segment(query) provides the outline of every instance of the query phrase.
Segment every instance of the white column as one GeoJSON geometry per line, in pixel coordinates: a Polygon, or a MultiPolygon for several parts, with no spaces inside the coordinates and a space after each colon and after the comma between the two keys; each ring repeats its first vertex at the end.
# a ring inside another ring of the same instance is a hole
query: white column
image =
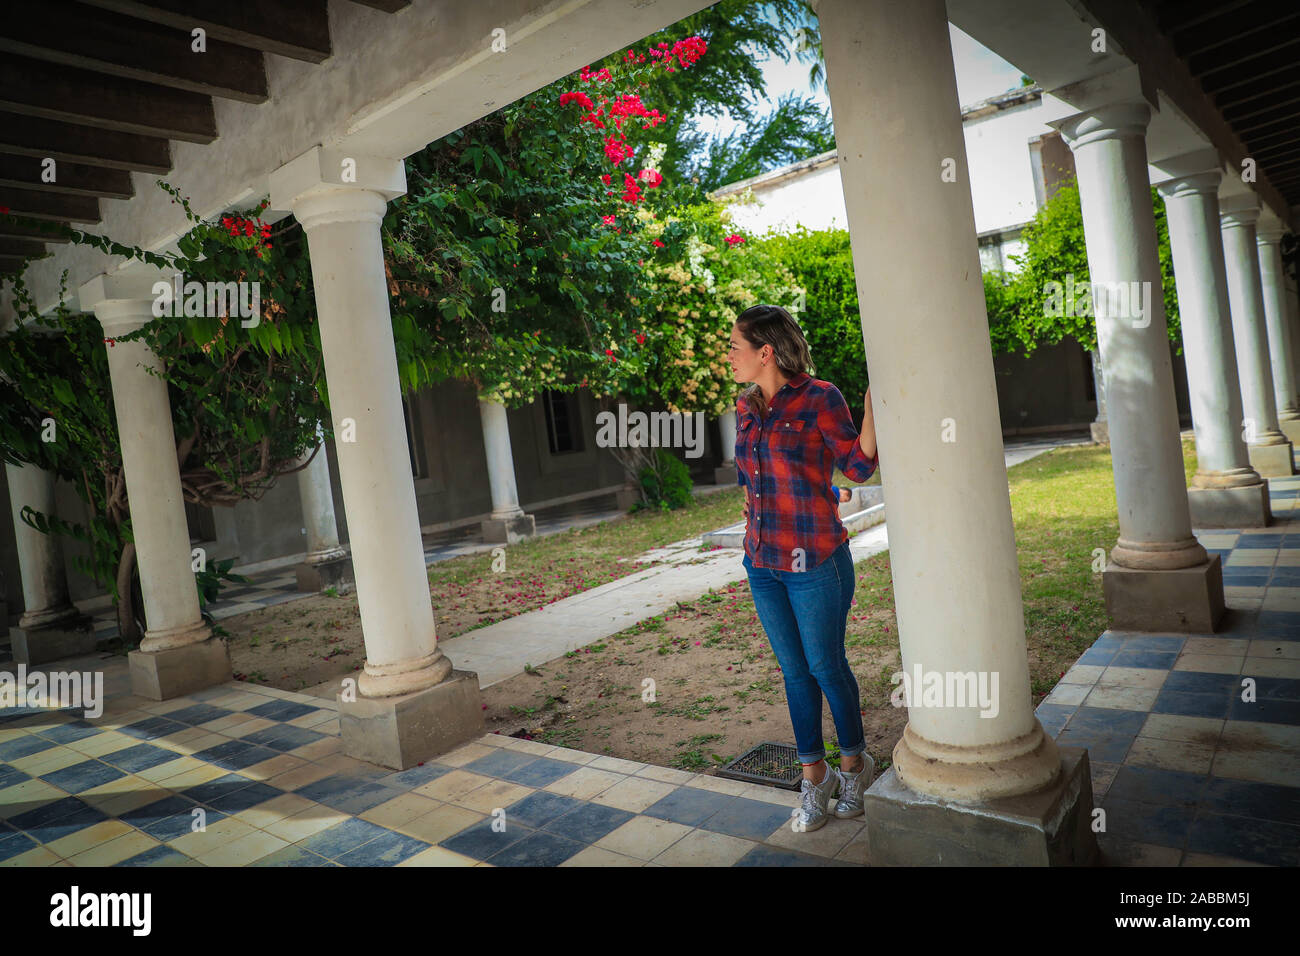
{"type": "Polygon", "coordinates": [[[1290,328],[1293,345],[1293,378],[1300,387],[1300,291],[1295,280],[1283,269],[1283,276],[1286,293],[1286,311],[1290,328]]]}
{"type": "Polygon", "coordinates": [[[507,410],[503,404],[480,398],[478,402],[482,426],[492,503],[492,517],[496,519],[512,518],[524,514],[519,504],[508,423],[507,410]]]}
{"type": "Polygon", "coordinates": [[[1285,439],[1278,429],[1271,365],[1268,349],[1255,227],[1260,212],[1256,200],[1248,198],[1247,202],[1223,202],[1221,210],[1221,226],[1232,317],[1237,347],[1245,416],[1253,422],[1258,444],[1275,444],[1285,439]]]}
{"type": "Polygon", "coordinates": [[[104,330],[109,368],[138,566],[148,628],[139,649],[146,653],[196,645],[211,637],[210,628],[202,621],[191,560],[190,536],[185,513],[167,383],[158,373],[162,368],[157,356],[142,342],[115,342],[116,337],[135,331],[152,319],[153,283],[172,278],[157,269],[140,267],[127,274],[101,276],[81,288],[81,308],[93,310],[104,330]]]}
{"type": "Polygon", "coordinates": [[[898,779],[915,792],[966,802],[1025,793],[1051,785],[1061,776],[1061,755],[1034,715],[1030,692],[1021,591],[971,195],[945,8],[942,0],[818,0],[814,7],[820,19],[859,297],[874,304],[861,315],[866,352],[871,358],[874,413],[889,512],[892,573],[904,672],[961,672],[999,676],[998,713],[982,717],[977,707],[914,707],[892,760],[898,779]],[[956,167],[956,182],[941,181],[944,167],[956,167]],[[881,229],[881,223],[904,224],[900,229],[881,229]]]}
{"type": "Polygon", "coordinates": [[[438,684],[450,675],[453,667],[437,645],[401,399],[380,231],[388,200],[406,191],[403,161],[339,154],[316,147],[270,175],[271,207],[292,210],[307,235],[343,495],[367,659],[357,687],[363,697],[381,698],[416,692],[438,684]],[[348,183],[341,181],[347,167],[356,168],[348,183]]]}
{"type": "Polygon", "coordinates": [[[1163,307],[1161,278],[1147,174],[1145,136],[1151,109],[1143,102],[1105,106],[1055,123],[1072,149],[1077,172],[1099,344],[1107,381],[1108,419],[1120,532],[1110,556],[1117,565],[1130,569],[1167,570],[1204,564],[1209,557],[1192,534],[1170,352],[1163,307]],[[1128,294],[1127,307],[1120,302],[1120,291],[1128,294]]]}
{"type": "Polygon", "coordinates": [[[737,426],[736,411],[732,409],[722,414],[718,419],[721,439],[721,447],[723,466],[734,465],[734,455],[737,433],[737,426]]]}
{"type": "Polygon", "coordinates": [[[297,473],[303,520],[307,533],[307,554],[305,560],[307,564],[317,564],[331,561],[346,555],[348,551],[340,546],[327,456],[322,435],[318,434],[322,441],[309,465],[297,473]]]}
{"type": "Polygon", "coordinates": [[[1208,489],[1242,487],[1259,484],[1262,479],[1250,464],[1240,423],[1243,417],[1219,221],[1218,189],[1223,175],[1216,167],[1162,183],[1159,188],[1165,200],[1187,368],[1198,464],[1193,486],[1208,489]]]}
{"type": "Polygon", "coordinates": [[[18,622],[18,628],[29,629],[54,626],[79,617],[78,609],[70,601],[60,539],[58,535],[41,533],[24,522],[20,515],[25,506],[47,515],[55,515],[55,475],[32,464],[16,465],[7,463],[6,470],[23,594],[24,612],[18,622]]]}
{"type": "Polygon", "coordinates": [[[1287,230],[1278,223],[1260,223],[1256,230],[1256,237],[1263,304],[1273,379],[1274,395],[1280,425],[1288,435],[1300,427],[1300,406],[1297,402],[1293,355],[1294,349],[1280,245],[1282,237],[1287,230]],[[1285,423],[1295,423],[1288,427],[1285,423]]]}

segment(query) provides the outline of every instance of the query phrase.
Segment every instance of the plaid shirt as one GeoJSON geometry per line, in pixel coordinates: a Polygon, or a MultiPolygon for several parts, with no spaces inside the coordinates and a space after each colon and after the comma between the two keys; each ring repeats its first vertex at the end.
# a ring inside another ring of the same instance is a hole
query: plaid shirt
{"type": "Polygon", "coordinates": [[[738,400],[735,457],[739,484],[747,488],[749,514],[744,549],[754,567],[793,571],[814,569],[849,537],[839,517],[839,497],[831,490],[834,466],[854,481],[866,481],[878,467],[878,457],[865,457],[845,399],[834,385],[800,372],[777,392],[764,419],[748,408],[744,398],[738,400]]]}

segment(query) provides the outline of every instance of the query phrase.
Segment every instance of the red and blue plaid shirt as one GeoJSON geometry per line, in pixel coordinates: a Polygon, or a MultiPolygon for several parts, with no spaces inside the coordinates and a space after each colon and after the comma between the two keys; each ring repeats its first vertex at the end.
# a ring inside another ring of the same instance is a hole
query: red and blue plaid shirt
{"type": "Polygon", "coordinates": [[[778,390],[762,419],[740,398],[737,404],[737,436],[735,456],[739,484],[747,488],[749,514],[744,549],[754,567],[793,571],[814,569],[849,537],[839,517],[839,501],[831,486],[835,466],[851,479],[865,482],[878,467],[878,456],[869,459],[863,452],[846,401],[834,384],[799,373],[778,390]]]}

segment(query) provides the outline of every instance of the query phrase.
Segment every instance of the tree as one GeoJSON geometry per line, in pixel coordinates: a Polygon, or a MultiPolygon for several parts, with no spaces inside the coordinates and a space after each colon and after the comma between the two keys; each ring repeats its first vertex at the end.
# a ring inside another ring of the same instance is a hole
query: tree
{"type": "MultiPolygon", "coordinates": [[[[760,61],[765,56],[776,56],[789,63],[791,56],[812,64],[811,85],[824,85],[820,41],[815,14],[805,0],[722,0],[646,38],[651,47],[686,34],[700,37],[708,45],[709,57],[691,70],[690,75],[670,74],[657,86],[657,101],[670,120],[655,130],[652,140],[666,147],[660,169],[667,179],[694,187],[690,202],[703,202],[706,193],[726,183],[833,148],[829,117],[810,97],[782,97],[775,109],[760,117],[759,105],[768,92],[760,61]],[[692,119],[702,115],[731,117],[746,129],[716,143],[692,127],[692,119]]],[[[622,52],[607,57],[600,65],[616,64],[622,52]]]]}
{"type": "MultiPolygon", "coordinates": [[[[1062,184],[1023,230],[1024,254],[1009,257],[1019,271],[993,274],[985,279],[986,304],[994,353],[1019,351],[1027,356],[1040,345],[1057,343],[1069,336],[1090,352],[1098,348],[1078,185],[1071,181],[1062,184]]],[[[1164,203],[1154,187],[1151,191],[1162,280],[1160,290],[1151,290],[1152,297],[1159,293],[1165,312],[1168,336],[1181,355],[1181,330],[1164,203]]]]}
{"type": "MultiPolygon", "coordinates": [[[[76,565],[114,596],[122,638],[136,641],[148,624],[138,598],[134,544],[106,351],[120,342],[142,340],[157,354],[168,386],[184,500],[201,506],[227,506],[261,497],[279,477],[305,466],[299,459],[316,446],[318,426],[329,433],[318,335],[301,230],[292,223],[277,234],[254,217],[265,207],[224,217],[221,224],[200,221],[177,191],[162,183],[194,223],[174,254],[157,254],[64,227],[56,230],[74,243],[180,272],[189,283],[245,283],[244,289],[258,291],[255,311],[246,317],[228,300],[224,309],[207,312],[206,294],[185,297],[179,315],[162,314],[129,335],[107,340],[95,318],[72,313],[62,302],[51,316],[41,316],[20,275],[14,282],[17,323],[0,341],[0,399],[8,410],[0,425],[0,449],[6,462],[39,466],[70,482],[88,509],[86,525],[26,509],[22,518],[41,532],[66,534],[88,545],[91,554],[76,565]]],[[[199,575],[200,594],[211,594],[213,579],[229,573],[229,561],[199,575]]]]}

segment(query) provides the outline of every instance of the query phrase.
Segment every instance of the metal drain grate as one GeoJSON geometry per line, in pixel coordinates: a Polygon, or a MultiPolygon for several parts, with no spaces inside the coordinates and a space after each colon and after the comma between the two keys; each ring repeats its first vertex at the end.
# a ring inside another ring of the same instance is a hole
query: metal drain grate
{"type": "Polygon", "coordinates": [[[762,742],[716,771],[717,776],[798,791],[803,774],[796,746],[771,742],[762,742]]]}

